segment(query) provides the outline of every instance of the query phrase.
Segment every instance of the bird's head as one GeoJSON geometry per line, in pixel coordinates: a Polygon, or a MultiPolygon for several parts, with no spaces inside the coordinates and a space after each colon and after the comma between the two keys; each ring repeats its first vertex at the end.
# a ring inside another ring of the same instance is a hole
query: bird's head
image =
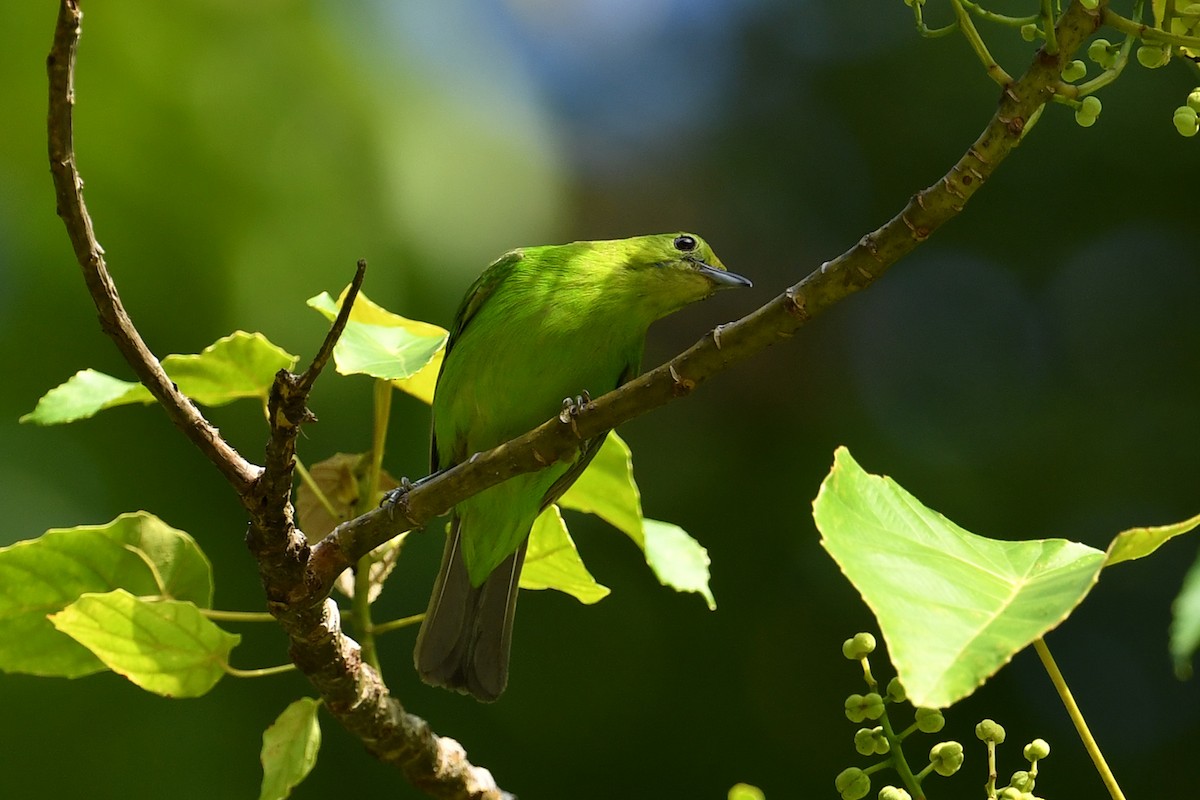
{"type": "Polygon", "coordinates": [[[727,270],[707,243],[695,234],[680,232],[630,238],[609,243],[615,250],[613,262],[620,265],[613,276],[614,280],[626,293],[652,309],[655,318],[666,315],[688,304],[705,298],[722,288],[751,287],[751,280],[727,270]]]}

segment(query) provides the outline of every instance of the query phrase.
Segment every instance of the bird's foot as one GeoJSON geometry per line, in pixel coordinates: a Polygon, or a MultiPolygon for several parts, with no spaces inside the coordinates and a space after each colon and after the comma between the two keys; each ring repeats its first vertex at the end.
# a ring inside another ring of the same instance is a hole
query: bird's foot
{"type": "Polygon", "coordinates": [[[414,483],[406,477],[400,477],[399,486],[386,492],[383,496],[379,505],[387,510],[390,519],[394,519],[394,513],[397,506],[401,503],[405,496],[417,486],[420,482],[414,483]]]}
{"type": "Polygon", "coordinates": [[[577,437],[579,436],[576,419],[579,414],[594,407],[593,403],[588,392],[584,390],[574,398],[567,397],[563,400],[562,409],[559,415],[560,423],[569,424],[577,437]]]}

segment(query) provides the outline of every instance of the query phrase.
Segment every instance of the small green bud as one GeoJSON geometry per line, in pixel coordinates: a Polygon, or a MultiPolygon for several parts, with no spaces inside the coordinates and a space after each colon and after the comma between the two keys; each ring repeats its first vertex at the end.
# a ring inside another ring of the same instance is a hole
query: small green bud
{"type": "Polygon", "coordinates": [[[1186,102],[1187,106],[1200,113],[1200,87],[1196,87],[1188,96],[1186,102]]]}
{"type": "Polygon", "coordinates": [[[1107,39],[1099,38],[1090,43],[1087,52],[1089,59],[1102,67],[1106,68],[1111,65],[1112,59],[1111,43],[1107,39]]]}
{"type": "Polygon", "coordinates": [[[1021,37],[1026,41],[1032,42],[1041,34],[1036,24],[1029,23],[1024,25],[1020,29],[1021,37]]]}
{"type": "Polygon", "coordinates": [[[1081,6],[1087,10],[1095,10],[1098,6],[1098,0],[1080,0],[1081,6]]]}
{"type": "Polygon", "coordinates": [[[1067,64],[1061,73],[1062,79],[1067,82],[1074,82],[1084,77],[1087,72],[1086,64],[1081,60],[1076,59],[1067,64]]]}
{"type": "Polygon", "coordinates": [[[731,787],[727,796],[727,800],[765,800],[765,796],[762,790],[755,786],[744,783],[739,783],[731,787]]]}
{"type": "Polygon", "coordinates": [[[1048,757],[1050,750],[1049,744],[1043,739],[1037,738],[1023,748],[1023,757],[1031,763],[1048,757]]]}
{"type": "Polygon", "coordinates": [[[934,733],[939,731],[945,726],[945,719],[940,710],[927,708],[917,708],[915,714],[915,721],[919,730],[924,733],[934,733]]]}
{"type": "Polygon", "coordinates": [[[872,729],[863,728],[856,732],[854,740],[856,750],[863,755],[882,755],[890,752],[890,745],[880,725],[872,729]]]}
{"type": "Polygon", "coordinates": [[[843,655],[850,660],[858,660],[874,651],[876,647],[876,639],[872,634],[865,632],[860,632],[850,639],[845,640],[842,647],[843,655]]]}
{"type": "Polygon", "coordinates": [[[835,787],[844,800],[862,800],[870,791],[870,778],[862,769],[851,767],[842,771],[835,779],[835,787]]]}
{"type": "Polygon", "coordinates": [[[1136,52],[1138,62],[1144,67],[1151,69],[1162,67],[1169,61],[1170,55],[1169,50],[1159,45],[1141,45],[1136,52]]]}
{"type": "Polygon", "coordinates": [[[1006,734],[1002,726],[990,719],[985,719],[978,724],[975,729],[976,737],[985,742],[989,741],[999,745],[1004,742],[1006,734]]]}
{"type": "Polygon", "coordinates": [[[1185,137],[1191,137],[1196,135],[1200,130],[1200,120],[1198,117],[1197,111],[1190,106],[1181,106],[1175,110],[1173,117],[1173,122],[1178,132],[1185,137]]]}
{"type": "Polygon", "coordinates": [[[1021,800],[1024,793],[1020,790],[1013,787],[1007,787],[999,791],[998,796],[998,800],[1021,800]]]}
{"type": "Polygon", "coordinates": [[[964,762],[964,753],[962,745],[955,741],[948,741],[937,744],[931,749],[929,757],[934,771],[943,776],[950,776],[957,772],[964,762]]]}
{"type": "Polygon", "coordinates": [[[911,795],[904,789],[889,785],[882,788],[879,793],[878,800],[912,800],[911,795]]]}
{"type": "Polygon", "coordinates": [[[1027,792],[1032,791],[1034,784],[1033,778],[1029,772],[1023,770],[1014,772],[1009,782],[1009,786],[1023,792],[1027,792]]]}
{"type": "Polygon", "coordinates": [[[870,693],[866,695],[851,694],[846,700],[844,705],[847,718],[852,722],[861,722],[866,719],[876,720],[880,718],[884,712],[884,704],[881,696],[876,693],[870,693]]]}
{"type": "Polygon", "coordinates": [[[900,703],[906,701],[906,692],[898,677],[893,677],[889,682],[886,688],[886,695],[889,700],[896,703],[900,703]]]}
{"type": "Polygon", "coordinates": [[[1087,116],[1096,117],[1101,113],[1102,108],[1102,104],[1099,98],[1093,95],[1089,95],[1081,100],[1081,109],[1087,116]]]}

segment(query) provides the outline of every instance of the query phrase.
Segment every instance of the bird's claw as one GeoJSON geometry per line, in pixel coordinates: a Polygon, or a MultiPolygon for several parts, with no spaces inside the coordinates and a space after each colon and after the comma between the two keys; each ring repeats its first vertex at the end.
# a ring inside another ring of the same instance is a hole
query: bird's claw
{"type": "Polygon", "coordinates": [[[580,395],[573,398],[569,397],[564,399],[559,416],[560,422],[570,425],[574,433],[579,436],[576,419],[579,414],[594,407],[593,403],[587,390],[583,390],[580,395]]]}
{"type": "Polygon", "coordinates": [[[395,508],[400,504],[403,499],[416,485],[406,477],[402,477],[399,482],[399,486],[386,492],[383,496],[380,502],[380,506],[386,509],[390,519],[394,519],[395,508]]]}

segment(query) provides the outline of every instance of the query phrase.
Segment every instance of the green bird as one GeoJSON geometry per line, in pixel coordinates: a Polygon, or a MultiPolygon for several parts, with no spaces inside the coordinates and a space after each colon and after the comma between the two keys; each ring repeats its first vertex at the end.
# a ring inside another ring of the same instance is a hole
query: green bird
{"type": "MultiPolygon", "coordinates": [[[[752,286],[748,279],[727,271],[707,244],[695,234],[677,233],[514,249],[493,262],[472,285],[458,311],[450,333],[433,400],[432,472],[449,468],[531,429],[560,412],[567,398],[605,394],[638,374],[646,332],[652,322],[726,287],[752,286]]],[[[509,479],[458,504],[452,512],[441,566],[416,643],[414,662],[425,682],[472,694],[481,701],[495,701],[505,688],[518,585],[530,530],[537,516],[567,490],[594,457],[605,435],[583,442],[575,460],[509,479]]]]}

